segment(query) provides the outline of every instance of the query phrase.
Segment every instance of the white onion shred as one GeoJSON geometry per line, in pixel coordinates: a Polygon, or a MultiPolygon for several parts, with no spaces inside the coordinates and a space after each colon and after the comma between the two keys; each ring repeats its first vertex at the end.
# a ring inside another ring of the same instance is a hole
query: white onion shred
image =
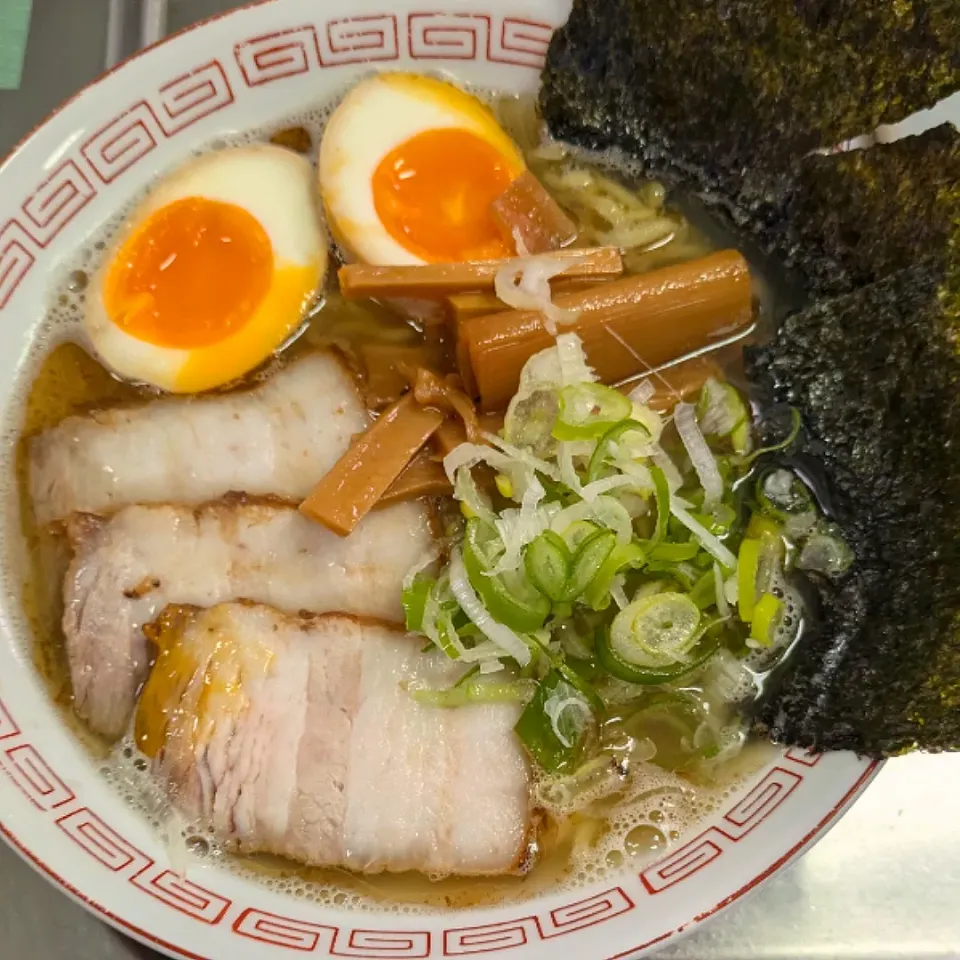
{"type": "Polygon", "coordinates": [[[519,227],[515,225],[511,231],[515,246],[516,253],[518,257],[530,257],[530,252],[525,243],[522,232],[519,227]]]}
{"type": "Polygon", "coordinates": [[[649,478],[649,472],[639,465],[638,475],[621,476],[613,476],[594,481],[583,486],[579,494],[586,502],[592,502],[600,495],[608,493],[613,490],[626,487],[633,488],[644,487],[649,488],[649,484],[644,484],[642,480],[644,475],[649,478]]]}
{"type": "Polygon", "coordinates": [[[562,483],[575,493],[582,496],[583,487],[575,467],[573,456],[573,443],[561,441],[557,445],[556,457],[559,465],[559,476],[562,483]]]}
{"type": "Polygon", "coordinates": [[[724,594],[729,604],[734,605],[738,603],[738,586],[736,573],[727,578],[724,587],[724,594]]]}
{"type": "Polygon", "coordinates": [[[587,362],[581,338],[576,333],[568,333],[557,336],[555,348],[558,360],[560,379],[560,385],[564,387],[583,383],[596,382],[597,375],[587,362]]]}
{"type": "Polygon", "coordinates": [[[417,575],[428,568],[440,558],[441,552],[439,545],[435,545],[427,549],[407,572],[402,582],[402,586],[404,590],[408,589],[412,584],[417,575]]]}
{"type": "Polygon", "coordinates": [[[617,605],[621,610],[626,608],[630,602],[624,591],[625,578],[623,574],[617,574],[613,579],[610,586],[610,593],[617,605]]]}
{"type": "Polygon", "coordinates": [[[552,293],[549,281],[569,268],[578,258],[563,258],[543,256],[532,256],[506,262],[498,271],[495,278],[495,292],[497,297],[508,306],[521,310],[534,310],[543,314],[545,327],[551,335],[556,336],[557,326],[575,322],[579,316],[579,311],[558,308],[552,301],[552,293]]]}
{"type": "Polygon", "coordinates": [[[720,564],[715,562],[713,566],[717,609],[721,617],[725,619],[729,617],[731,612],[729,603],[726,594],[726,586],[720,564]]]}
{"type": "Polygon", "coordinates": [[[500,645],[488,640],[469,649],[465,648],[463,653],[460,658],[465,663],[478,663],[482,665],[483,663],[495,660],[499,657],[503,656],[503,650],[500,645]]]}
{"type": "Polygon", "coordinates": [[[525,547],[549,527],[552,512],[538,509],[540,502],[547,494],[538,480],[534,480],[524,493],[520,509],[509,508],[501,512],[500,516],[492,521],[504,546],[504,553],[496,565],[492,568],[491,573],[495,574],[518,570],[522,562],[522,552],[525,547]]]}
{"type": "Polygon", "coordinates": [[[679,489],[683,486],[683,478],[679,470],[671,458],[661,447],[657,446],[652,453],[652,459],[655,465],[659,467],[664,474],[669,489],[671,493],[679,489]]]}
{"type": "Polygon", "coordinates": [[[723,496],[723,482],[715,458],[698,425],[694,406],[687,403],[678,403],[674,409],[674,422],[680,438],[689,456],[704,492],[704,505],[708,506],[718,502],[723,496]]]}
{"type": "Polygon", "coordinates": [[[453,495],[456,500],[467,505],[476,516],[487,522],[493,522],[496,516],[489,498],[479,490],[469,466],[462,466],[457,469],[454,485],[453,495]]]}
{"type": "Polygon", "coordinates": [[[559,471],[550,464],[534,456],[530,452],[511,445],[495,435],[485,433],[484,437],[488,439],[492,445],[461,443],[444,458],[443,465],[448,478],[455,484],[455,497],[457,474],[462,467],[468,469],[483,462],[509,477],[514,489],[514,499],[522,497],[528,486],[539,482],[535,476],[538,471],[553,480],[560,480],[559,471]]]}
{"type": "Polygon", "coordinates": [[[568,748],[573,745],[573,741],[569,740],[559,728],[560,717],[565,710],[572,708],[579,710],[584,716],[586,721],[589,721],[592,715],[588,706],[583,700],[577,697],[568,697],[549,699],[544,705],[544,710],[550,720],[553,732],[562,745],[568,748]]]}
{"type": "Polygon", "coordinates": [[[479,671],[482,675],[495,673],[504,670],[504,664],[498,659],[491,659],[480,662],[479,671]]]}
{"type": "MultiPolygon", "coordinates": [[[[559,471],[550,463],[533,455],[530,451],[510,444],[497,435],[483,431],[482,435],[485,440],[504,455],[502,459],[507,461],[507,467],[521,465],[529,470],[536,471],[553,480],[560,480],[559,471]]],[[[445,467],[447,459],[463,446],[463,443],[444,459],[445,467]]],[[[490,459],[484,457],[492,466],[497,466],[490,459]]],[[[479,449],[491,452],[489,447],[480,447],[479,449]]]]}
{"type": "Polygon", "coordinates": [[[628,397],[633,403],[644,405],[654,396],[656,390],[654,384],[648,379],[644,379],[629,392],[628,397]]]}
{"type": "Polygon", "coordinates": [[[605,495],[600,495],[591,503],[583,501],[564,509],[554,517],[551,523],[551,529],[562,536],[565,530],[574,523],[581,520],[591,520],[614,531],[617,535],[618,543],[623,544],[629,543],[633,535],[632,519],[626,508],[615,498],[605,495]]]}
{"type": "Polygon", "coordinates": [[[509,628],[493,619],[480,600],[469,581],[459,548],[454,548],[451,554],[449,565],[450,583],[451,589],[464,613],[484,635],[504,653],[514,658],[521,667],[526,666],[531,661],[531,653],[527,645],[519,635],[509,628]]]}
{"type": "Polygon", "coordinates": [[[678,498],[671,498],[670,509],[671,514],[685,527],[689,530],[707,552],[724,567],[728,569],[736,569],[737,560],[733,553],[717,538],[691,516],[684,508],[682,504],[677,502],[678,498]]]}

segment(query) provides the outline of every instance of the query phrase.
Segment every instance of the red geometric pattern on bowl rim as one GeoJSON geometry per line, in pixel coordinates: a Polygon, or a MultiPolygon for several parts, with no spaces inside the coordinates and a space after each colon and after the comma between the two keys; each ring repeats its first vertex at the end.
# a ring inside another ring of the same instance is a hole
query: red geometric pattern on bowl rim
{"type": "MultiPolygon", "coordinates": [[[[97,184],[110,185],[150,154],[166,139],[178,136],[203,119],[234,104],[245,89],[336,66],[397,60],[402,52],[413,60],[472,59],[540,69],[553,28],[550,24],[509,16],[429,10],[350,17],[251,37],[233,46],[236,75],[228,61],[211,58],[161,84],[149,99],[140,98],[122,108],[43,179],[21,205],[21,216],[0,225],[0,315],[37,261],[37,257],[99,193],[97,184]]],[[[322,946],[332,956],[363,958],[451,957],[502,951],[537,940],[547,941],[599,924],[636,909],[635,903],[620,886],[540,915],[444,930],[439,945],[428,931],[349,929],[301,921],[239,905],[161,867],[87,808],[31,743],[25,742],[19,726],[0,700],[0,768],[39,810],[55,815],[56,826],[90,858],[90,865],[124,877],[131,885],[182,916],[213,926],[228,922],[235,935],[297,952],[314,952],[322,946]]],[[[821,757],[791,748],[760,782],[713,826],[640,873],[645,892],[653,896],[688,879],[744,837],[782,804],[821,757]]],[[[21,853],[66,890],[118,926],[167,951],[194,960],[205,960],[139,929],[90,900],[35,857],[0,821],[0,832],[21,853]]],[[[827,823],[874,773],[870,764],[829,816],[782,860],[788,859],[827,823]]],[[[720,908],[765,878],[766,873],[716,907],[720,908]]]]}

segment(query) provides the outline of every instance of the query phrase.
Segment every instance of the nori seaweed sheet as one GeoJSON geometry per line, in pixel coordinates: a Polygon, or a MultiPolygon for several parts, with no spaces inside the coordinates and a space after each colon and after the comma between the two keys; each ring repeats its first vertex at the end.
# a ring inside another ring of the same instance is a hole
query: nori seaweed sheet
{"type": "Polygon", "coordinates": [[[956,0],[677,0],[575,0],[569,22],[554,35],[543,76],[540,110],[554,136],[588,147],[620,146],[645,162],[650,172],[694,192],[742,229],[750,244],[786,265],[816,303],[784,320],[771,343],[748,350],[748,375],[768,401],[794,404],[805,421],[797,462],[813,463],[827,480],[830,508],[857,557],[852,570],[839,581],[817,580],[821,616],[764,691],[756,723],[776,740],[818,749],[848,749],[878,757],[913,749],[960,750],[960,137],[950,125],[870,150],[812,154],[927,106],[960,87],[960,18],[956,0]]]}
{"type": "Polygon", "coordinates": [[[575,0],[568,23],[554,34],[548,53],[539,105],[553,135],[586,146],[621,146],[645,160],[659,176],[681,178],[757,214],[776,198],[795,161],[815,148],[827,148],[933,104],[960,86],[960,18],[955,0],[617,0],[575,0]]]}
{"type": "Polygon", "coordinates": [[[769,254],[801,276],[811,292],[836,294],[849,291],[912,265],[920,257],[946,258],[951,233],[960,230],[960,134],[954,126],[945,124],[919,135],[850,152],[808,156],[798,164],[797,173],[785,194],[778,217],[752,225],[751,232],[769,254]]]}
{"type": "Polygon", "coordinates": [[[927,750],[960,750],[960,339],[956,278],[946,281],[942,264],[932,259],[847,295],[822,302],[785,320],[773,342],[747,351],[748,374],[771,399],[796,405],[804,414],[803,450],[826,468],[835,516],[856,556],[855,566],[839,583],[817,582],[823,607],[819,628],[798,647],[779,684],[761,703],[760,724],[774,739],[817,749],[850,749],[873,756],[893,755],[919,746],[927,750]]]}

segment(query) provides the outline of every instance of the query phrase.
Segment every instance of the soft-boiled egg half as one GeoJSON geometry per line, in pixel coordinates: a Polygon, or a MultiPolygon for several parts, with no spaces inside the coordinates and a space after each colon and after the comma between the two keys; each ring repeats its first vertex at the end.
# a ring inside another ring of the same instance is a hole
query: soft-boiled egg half
{"type": "Polygon", "coordinates": [[[224,149],[196,158],[159,182],[131,215],[108,251],[88,292],[84,326],[98,354],[117,374],[180,394],[211,389],[241,377],[271,355],[298,328],[317,294],[327,268],[328,244],[316,207],[313,170],[307,160],[281,147],[264,144],[224,149]]]}
{"type": "Polygon", "coordinates": [[[381,265],[401,265],[491,259],[512,254],[490,213],[490,205],[526,169],[521,152],[497,122],[491,110],[478,99],[447,82],[430,77],[387,72],[373,77],[354,87],[332,115],[321,143],[319,163],[320,190],[332,233],[348,255],[364,262],[381,265]]]}

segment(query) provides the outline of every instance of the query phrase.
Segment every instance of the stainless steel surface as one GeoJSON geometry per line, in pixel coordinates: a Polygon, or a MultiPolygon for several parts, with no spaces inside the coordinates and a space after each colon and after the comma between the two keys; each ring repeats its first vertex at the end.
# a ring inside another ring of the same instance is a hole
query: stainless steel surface
{"type": "MultiPolygon", "coordinates": [[[[960,786],[960,755],[933,757],[909,756],[889,763],[850,813],[810,853],[701,930],[660,954],[667,960],[789,960],[838,958],[923,960],[960,958],[960,818],[956,813],[960,786]]],[[[0,157],[51,109],[95,75],[106,61],[108,9],[120,5],[110,0],[35,0],[32,30],[22,90],[17,93],[0,92],[0,157]]],[[[0,956],[5,960],[154,960],[156,955],[112,931],[55,890],[0,843],[0,956]]],[[[171,0],[167,13],[170,30],[238,4],[216,0],[171,0]]],[[[130,18],[139,23],[137,3],[127,3],[130,18]]],[[[128,21],[114,44],[127,43],[128,21]]]]}
{"type": "Polygon", "coordinates": [[[166,35],[168,23],[168,0],[142,0],[140,46],[147,47],[159,41],[166,35]]]}

